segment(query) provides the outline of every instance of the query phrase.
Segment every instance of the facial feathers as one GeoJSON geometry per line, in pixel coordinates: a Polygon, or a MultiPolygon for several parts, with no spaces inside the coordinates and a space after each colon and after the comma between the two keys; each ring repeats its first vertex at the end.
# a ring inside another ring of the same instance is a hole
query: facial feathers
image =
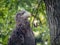
{"type": "Polygon", "coordinates": [[[21,10],[21,11],[17,13],[16,18],[21,18],[26,19],[31,16],[30,12],[29,12],[25,10],[21,10]]]}

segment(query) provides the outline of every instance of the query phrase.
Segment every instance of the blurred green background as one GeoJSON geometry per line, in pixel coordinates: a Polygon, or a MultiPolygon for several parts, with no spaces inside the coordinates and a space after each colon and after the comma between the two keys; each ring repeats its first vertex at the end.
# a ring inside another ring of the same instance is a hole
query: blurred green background
{"type": "Polygon", "coordinates": [[[35,36],[37,45],[50,45],[50,35],[49,28],[47,20],[46,10],[45,3],[44,4],[43,0],[0,0],[0,45],[7,45],[8,39],[9,38],[11,33],[15,27],[15,18],[16,14],[19,10],[24,9],[28,11],[32,14],[32,17],[29,18],[30,24],[35,36]]]}

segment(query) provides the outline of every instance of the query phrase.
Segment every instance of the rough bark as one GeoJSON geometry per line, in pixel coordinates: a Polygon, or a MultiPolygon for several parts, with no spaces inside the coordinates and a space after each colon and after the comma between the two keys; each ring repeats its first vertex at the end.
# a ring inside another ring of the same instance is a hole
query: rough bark
{"type": "Polygon", "coordinates": [[[51,45],[60,45],[60,0],[44,0],[45,4],[46,4],[46,8],[48,19],[50,30],[51,43],[51,45]]]}

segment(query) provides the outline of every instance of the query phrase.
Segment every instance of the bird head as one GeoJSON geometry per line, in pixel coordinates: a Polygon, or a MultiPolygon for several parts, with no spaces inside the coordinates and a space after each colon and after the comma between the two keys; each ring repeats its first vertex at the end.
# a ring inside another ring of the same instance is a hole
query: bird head
{"type": "Polygon", "coordinates": [[[16,15],[16,26],[17,26],[22,23],[24,23],[24,21],[27,21],[28,17],[32,16],[31,15],[28,11],[24,10],[19,11],[16,15]]]}
{"type": "Polygon", "coordinates": [[[21,10],[21,11],[17,13],[16,18],[18,18],[21,19],[19,18],[26,19],[31,16],[30,12],[29,12],[25,10],[21,10]]]}

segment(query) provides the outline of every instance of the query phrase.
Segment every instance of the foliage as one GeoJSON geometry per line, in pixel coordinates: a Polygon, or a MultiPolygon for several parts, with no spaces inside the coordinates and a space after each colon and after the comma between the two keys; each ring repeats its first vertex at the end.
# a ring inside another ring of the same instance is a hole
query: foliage
{"type": "Polygon", "coordinates": [[[13,29],[14,27],[15,29],[15,16],[16,12],[17,12],[22,9],[26,9],[27,11],[31,12],[32,16],[31,18],[30,16],[30,21],[29,19],[31,26],[32,30],[33,29],[36,39],[36,40],[38,44],[36,45],[50,45],[50,39],[49,30],[48,26],[46,13],[45,9],[45,5],[43,1],[44,0],[0,0],[0,45],[7,45],[8,41],[8,37],[9,38],[11,33],[13,29]]]}

